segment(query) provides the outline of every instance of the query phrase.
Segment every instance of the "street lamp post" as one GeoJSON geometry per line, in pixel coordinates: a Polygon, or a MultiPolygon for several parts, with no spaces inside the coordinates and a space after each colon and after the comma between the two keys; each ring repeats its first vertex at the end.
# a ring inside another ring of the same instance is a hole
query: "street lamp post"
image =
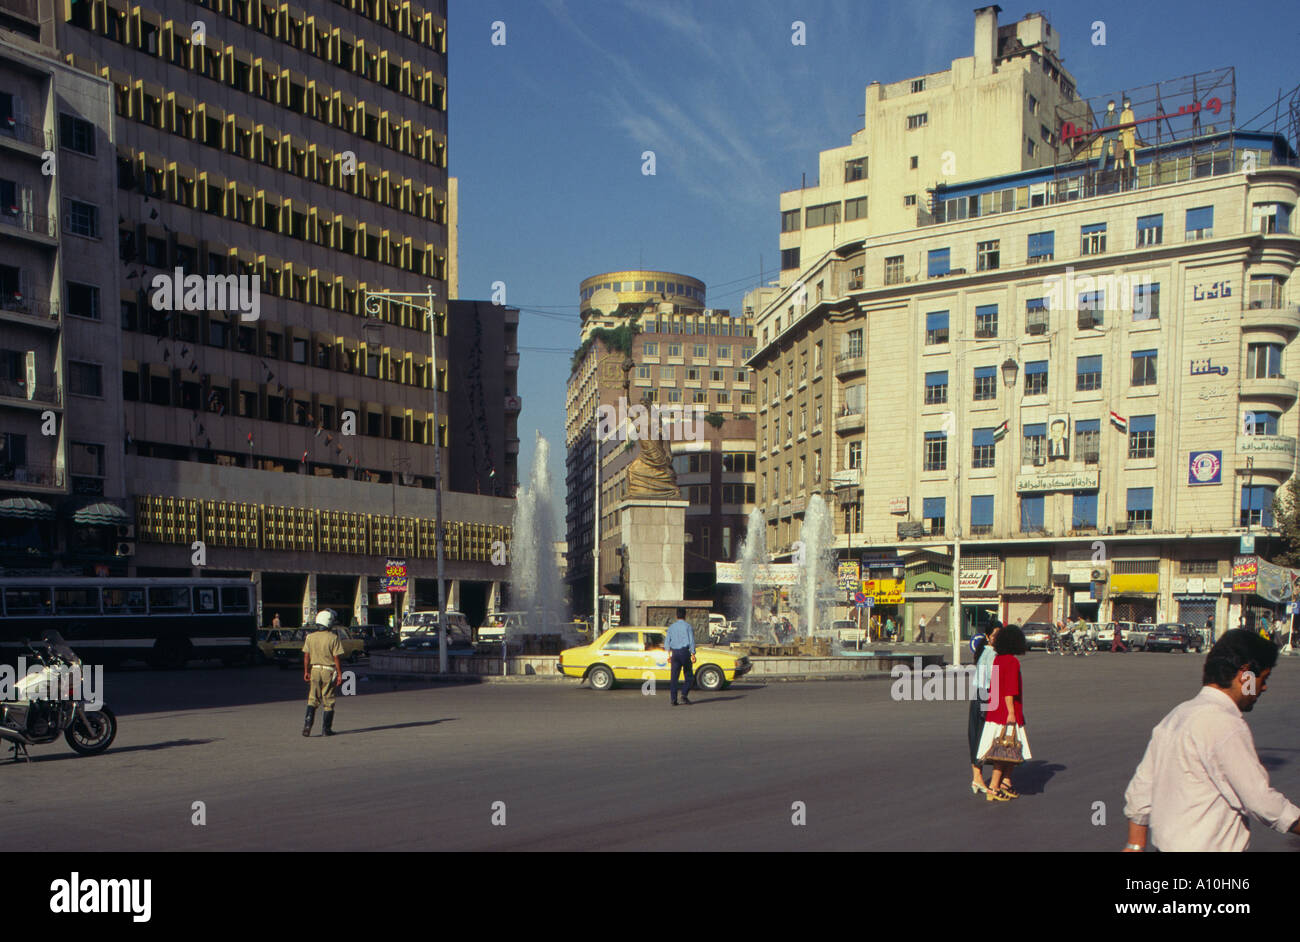
{"type": "Polygon", "coordinates": [[[436,349],[436,318],[433,287],[429,286],[425,292],[364,291],[364,304],[367,314],[379,316],[384,302],[427,313],[429,319],[431,386],[433,390],[433,427],[436,524],[436,575],[438,590],[439,673],[446,674],[448,670],[443,511],[442,504],[443,492],[438,375],[436,349]],[[426,299],[424,305],[408,299],[416,298],[426,299]]]}

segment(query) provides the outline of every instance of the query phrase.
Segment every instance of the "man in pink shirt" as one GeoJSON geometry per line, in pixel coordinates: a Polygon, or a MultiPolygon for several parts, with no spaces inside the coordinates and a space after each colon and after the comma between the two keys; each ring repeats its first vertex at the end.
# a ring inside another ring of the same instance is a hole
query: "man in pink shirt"
{"type": "Polygon", "coordinates": [[[1227,631],[1209,651],[1203,671],[1203,686],[1197,696],[1177,706],[1154,729],[1147,749],[1125,793],[1125,815],[1129,820],[1128,852],[1139,852],[1151,847],[1161,851],[1245,851],[1250,843],[1249,820],[1251,814],[1278,831],[1300,834],[1300,808],[1270,786],[1268,775],[1259,760],[1249,727],[1243,718],[1267,688],[1266,681],[1277,660],[1277,647],[1245,629],[1227,631]]]}

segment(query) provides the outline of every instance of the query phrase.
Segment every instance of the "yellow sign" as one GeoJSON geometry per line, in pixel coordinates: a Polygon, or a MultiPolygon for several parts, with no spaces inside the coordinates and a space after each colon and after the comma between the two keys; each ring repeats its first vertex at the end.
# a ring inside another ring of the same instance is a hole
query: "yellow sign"
{"type": "Polygon", "coordinates": [[[875,605],[894,605],[903,603],[905,584],[903,580],[889,579],[881,579],[877,580],[863,580],[862,585],[862,594],[875,598],[875,605]]]}
{"type": "Polygon", "coordinates": [[[1110,580],[1110,593],[1114,595],[1127,594],[1155,594],[1159,592],[1159,574],[1112,574],[1110,580]]]}

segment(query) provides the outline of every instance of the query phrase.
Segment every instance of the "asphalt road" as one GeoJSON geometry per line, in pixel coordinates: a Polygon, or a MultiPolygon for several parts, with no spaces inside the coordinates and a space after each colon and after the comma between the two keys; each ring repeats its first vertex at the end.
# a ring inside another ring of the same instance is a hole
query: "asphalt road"
{"type": "MultiPolygon", "coordinates": [[[[965,702],[897,702],[888,682],[817,682],[738,685],[686,707],[670,708],[664,686],[651,698],[635,687],[604,693],[556,683],[415,687],[361,681],[357,695],[340,700],[335,738],[300,737],[303,690],[300,675],[268,668],[125,672],[108,678],[108,702],[119,711],[120,733],[109,754],[79,758],[63,743],[34,749],[31,764],[0,764],[0,811],[7,846],[32,850],[391,850],[546,849],[1117,850],[1126,837],[1122,794],[1157,720],[1199,688],[1201,656],[1135,653],[1077,658],[1032,653],[1025,661],[1027,725],[1035,758],[1017,773],[1020,801],[991,805],[969,793],[965,702]],[[194,802],[204,802],[206,825],[192,824],[194,802]],[[793,803],[803,802],[807,824],[792,824],[793,803]],[[493,824],[495,802],[504,802],[505,825],[493,824]],[[1102,802],[1107,824],[1092,823],[1102,802]]],[[[1300,800],[1300,747],[1293,722],[1300,704],[1300,658],[1284,658],[1249,721],[1276,788],[1300,800]]],[[[1297,850],[1300,842],[1255,825],[1254,850],[1297,850]]]]}

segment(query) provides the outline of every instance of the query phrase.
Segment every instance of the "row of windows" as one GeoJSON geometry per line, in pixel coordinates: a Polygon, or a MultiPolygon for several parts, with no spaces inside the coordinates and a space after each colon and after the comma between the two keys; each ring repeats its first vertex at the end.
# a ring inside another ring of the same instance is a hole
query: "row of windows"
{"type": "Polygon", "coordinates": [[[707,405],[711,403],[720,406],[736,404],[743,406],[755,406],[755,397],[753,392],[740,392],[736,394],[727,390],[718,390],[684,389],[667,387],[662,389],[648,388],[639,391],[651,401],[672,404],[685,402],[697,405],[707,405]]]}
{"type": "Polygon", "coordinates": [[[668,296],[687,297],[704,304],[705,300],[705,290],[686,284],[674,282],[637,280],[633,281],[607,282],[593,285],[581,291],[580,298],[584,302],[588,300],[599,290],[607,290],[619,293],[627,293],[636,292],[640,293],[653,292],[668,296]]]}
{"type": "MultiPolygon", "coordinates": [[[[664,343],[663,348],[665,357],[682,357],[684,346],[679,343],[664,343]]],[[[692,355],[695,360],[708,360],[710,348],[708,344],[693,344],[692,355]]],[[[659,356],[660,344],[654,341],[647,341],[642,344],[642,356],[659,356]]],[[[724,344],[715,347],[717,359],[723,360],[732,358],[733,346],[724,344]]],[[[752,357],[755,351],[753,347],[739,347],[734,349],[742,362],[752,357]]],[[[737,373],[737,381],[745,381],[744,370],[737,373]]],[[[672,373],[663,374],[671,378],[672,373]]]]}
{"type": "MultiPolygon", "coordinates": [[[[205,211],[250,226],[413,273],[445,280],[446,260],[432,243],[420,243],[421,247],[409,236],[393,235],[381,228],[377,236],[369,234],[364,223],[357,230],[343,225],[337,220],[319,219],[314,208],[307,214],[295,211],[292,202],[279,203],[276,198],[260,192],[256,198],[239,196],[232,187],[229,198],[204,205],[205,211]]],[[[136,231],[124,228],[119,231],[119,247],[123,261],[142,261],[147,264],[166,268],[166,242],[158,237],[145,242],[138,250],[147,254],[137,259],[136,231]]],[[[78,207],[89,206],[73,202],[65,221],[65,228],[78,234],[98,235],[98,213],[96,208],[81,209],[82,216],[77,217],[78,207]]],[[[303,275],[302,281],[304,288],[307,280],[303,275]]],[[[200,206],[186,202],[195,209],[200,206]]]]}
{"type": "MultiPolygon", "coordinates": [[[[736,319],[722,318],[715,320],[711,318],[696,318],[672,319],[650,316],[641,318],[639,325],[641,333],[654,333],[720,336],[751,337],[755,334],[753,326],[736,319]]],[[[750,356],[754,353],[752,348],[747,348],[750,356]]]]}
{"type": "MultiPolygon", "coordinates": [[[[114,102],[116,115],[251,159],[260,159],[266,165],[293,172],[296,150],[273,164],[268,153],[254,158],[250,129],[241,127],[241,118],[218,109],[218,114],[209,114],[209,106],[201,104],[191,110],[169,95],[165,100],[148,93],[139,79],[131,84],[115,83],[114,102]]],[[[401,154],[445,168],[445,142],[439,139],[434,129],[394,116],[387,111],[367,112],[365,103],[345,104],[342,92],[312,95],[292,108],[322,123],[374,142],[401,154]]],[[[290,90],[290,97],[296,100],[302,87],[288,82],[287,73],[279,79],[264,77],[265,86],[262,97],[270,101],[278,97],[277,89],[283,82],[290,90]]]]}
{"type": "MultiPolygon", "coordinates": [[[[733,375],[735,383],[748,383],[748,370],[742,370],[731,371],[721,368],[712,368],[707,370],[708,376],[708,381],[715,383],[727,382],[729,372],[733,375]]],[[[695,367],[685,368],[684,375],[685,381],[704,381],[705,369],[695,367]]],[[[676,380],[676,366],[664,366],[659,368],[660,380],[672,381],[676,380]]],[[[652,379],[652,366],[638,366],[637,371],[637,379],[652,379]]]]}
{"type": "MultiPolygon", "coordinates": [[[[1043,464],[1050,458],[1070,458],[1070,448],[1065,421],[1046,423],[1025,423],[1022,432],[1022,464],[1043,464]]],[[[1130,416],[1127,435],[1129,459],[1150,459],[1156,457],[1156,415],[1130,416]]],[[[1099,463],[1101,423],[1098,419],[1074,421],[1074,460],[1089,464],[1099,463]]],[[[1005,426],[977,428],[972,430],[971,469],[995,468],[997,440],[1005,435],[1005,426]]],[[[923,432],[923,471],[945,471],[948,467],[948,435],[942,431],[923,432]]],[[[1272,416],[1272,428],[1276,429],[1277,416],[1272,416]]]]}
{"type": "MultiPolygon", "coordinates": [[[[1273,527],[1272,503],[1276,489],[1269,486],[1242,486],[1239,522],[1241,526],[1273,527]]],[[[1150,487],[1131,487],[1126,489],[1125,524],[1129,531],[1151,530],[1153,526],[1153,507],[1154,489],[1150,487]]],[[[1045,531],[1046,494],[1019,496],[1019,533],[1040,533],[1045,531]]],[[[1072,496],[1070,528],[1076,530],[1096,530],[1098,526],[1097,492],[1074,492],[1072,496]]],[[[994,528],[994,495],[972,495],[970,502],[970,533],[975,536],[992,534],[994,528]]],[[[922,499],[922,513],[930,535],[942,535],[946,529],[946,497],[927,497],[922,499]]],[[[1211,573],[1218,572],[1215,561],[1184,561],[1191,565],[1182,572],[1211,573]]]]}
{"type": "MultiPolygon", "coordinates": [[[[842,221],[848,222],[867,218],[868,199],[864,196],[845,200],[843,204],[836,202],[807,207],[804,211],[798,209],[781,212],[781,232],[799,232],[802,214],[804,228],[810,229],[822,226],[838,224],[842,221]]],[[[783,263],[783,268],[790,267],[783,263]]]]}
{"type": "Polygon", "coordinates": [[[758,502],[781,499],[782,492],[789,498],[797,495],[799,491],[808,486],[819,484],[822,479],[822,452],[818,450],[812,453],[812,479],[808,481],[808,456],[801,456],[798,461],[798,475],[796,483],[794,462],[787,462],[785,468],[785,488],[783,492],[781,486],[782,477],[779,469],[774,469],[771,474],[771,491],[769,496],[768,489],[768,473],[762,473],[759,478],[758,502]]]}
{"type": "MultiPolygon", "coordinates": [[[[250,15],[264,10],[258,2],[226,11],[229,16],[354,75],[382,85],[393,92],[440,109],[444,107],[443,90],[429,70],[421,71],[416,63],[385,49],[377,54],[368,50],[363,40],[354,44],[342,38],[345,31],[321,21],[305,28],[303,21],[290,17],[285,7],[268,6],[255,23],[250,15]]],[[[193,42],[191,29],[183,23],[178,31],[170,22],[160,27],[136,10],[133,16],[87,0],[75,0],[69,12],[69,23],[156,57],[161,57],[182,68],[193,69],[246,92],[260,91],[261,85],[247,81],[255,66],[242,60],[232,45],[221,49],[218,37],[205,32],[210,25],[200,20],[205,29],[201,42],[193,42]]],[[[435,52],[442,52],[441,31],[433,27],[432,17],[426,14],[425,26],[436,32],[435,52]]]]}
{"type": "MultiPolygon", "coordinates": [[[[410,413],[390,409],[387,415],[382,407],[374,412],[364,403],[356,410],[340,410],[337,406],[313,402],[310,392],[287,389],[280,395],[271,385],[235,380],[228,385],[209,379],[195,381],[184,371],[153,364],[144,364],[138,369],[123,369],[123,397],[125,401],[177,407],[191,412],[212,413],[218,417],[230,414],[238,417],[343,432],[346,412],[353,411],[356,417],[351,434],[422,444],[431,444],[432,418],[428,413],[417,419],[410,413]],[[308,397],[295,399],[295,392],[308,397]]],[[[447,428],[441,423],[442,445],[446,446],[447,428]]]]}
{"type": "MultiPolygon", "coordinates": [[[[346,161],[342,154],[327,157],[312,147],[294,148],[291,138],[260,126],[255,131],[240,128],[233,117],[222,121],[213,117],[204,124],[203,143],[305,179],[435,223],[446,224],[446,202],[436,198],[434,188],[368,165],[365,161],[346,161]]],[[[148,197],[164,198],[213,214],[219,214],[226,199],[236,199],[237,183],[212,181],[202,170],[196,176],[174,165],[164,168],[152,166],[144,153],[118,154],[118,187],[124,189],[141,189],[148,197]]],[[[188,124],[178,122],[171,130],[189,138],[188,124]]]]}
{"type": "MultiPolygon", "coordinates": [[[[1248,344],[1244,379],[1283,378],[1282,365],[1283,345],[1275,343],[1248,344]]],[[[1158,351],[1153,348],[1131,352],[1130,386],[1136,387],[1157,385],[1157,371],[1158,351]]],[[[1079,392],[1094,391],[1102,388],[1103,355],[1076,356],[1075,390],[1079,392]]],[[[977,402],[996,400],[999,380],[997,366],[974,367],[972,400],[977,402]]],[[[926,405],[946,404],[949,400],[949,372],[944,370],[926,372],[924,382],[924,401],[926,405]]],[[[1048,360],[1026,362],[1025,367],[1025,396],[1046,395],[1049,389],[1048,360]]]]}
{"type": "MultiPolygon", "coordinates": [[[[714,465],[712,452],[697,452],[677,455],[672,459],[675,472],[679,474],[692,473],[709,473],[714,465]]],[[[718,465],[723,473],[736,473],[753,472],[755,468],[755,454],[751,452],[722,452],[719,457],[718,465]]]]}
{"type": "MultiPolygon", "coordinates": [[[[173,314],[148,308],[148,320],[139,319],[134,302],[122,302],[122,325],[124,330],[135,330],[188,343],[199,344],[273,360],[280,360],[428,389],[430,384],[429,358],[423,354],[389,349],[379,344],[358,346],[342,339],[320,334],[312,335],[295,328],[284,330],[266,322],[253,326],[244,326],[216,315],[179,313],[173,314]]],[[[446,370],[438,371],[438,388],[446,392],[446,370]]]]}

